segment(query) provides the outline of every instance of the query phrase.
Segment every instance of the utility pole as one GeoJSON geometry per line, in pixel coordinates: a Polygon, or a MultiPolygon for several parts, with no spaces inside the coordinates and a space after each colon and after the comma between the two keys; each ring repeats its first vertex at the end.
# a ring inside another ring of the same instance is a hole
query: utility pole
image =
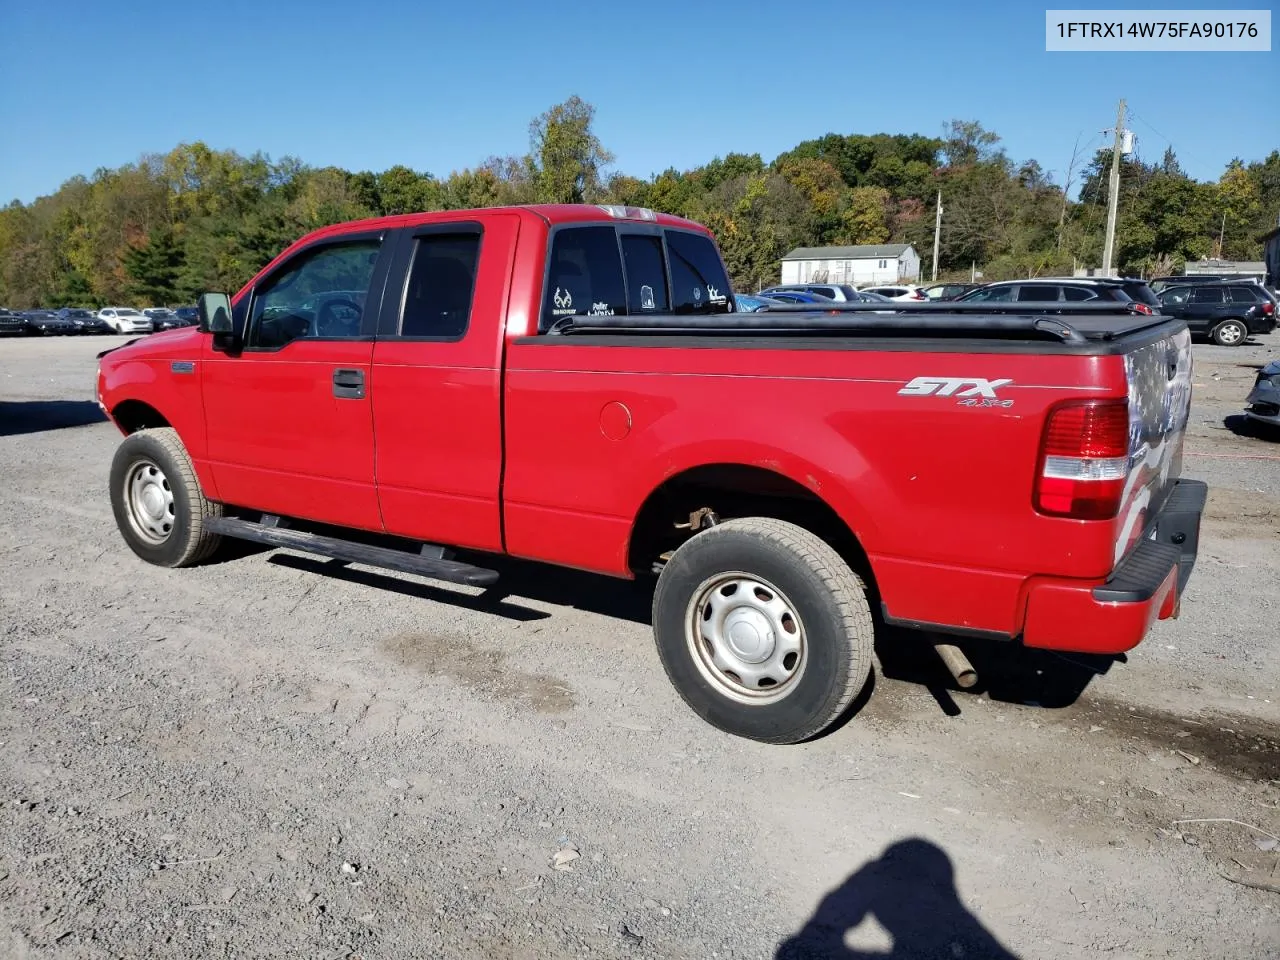
{"type": "Polygon", "coordinates": [[[1225,222],[1227,214],[1224,210],[1221,224],[1218,248],[1218,259],[1223,259],[1223,255],[1225,232],[1225,222]]]}
{"type": "Polygon", "coordinates": [[[933,250],[932,275],[931,280],[936,282],[938,273],[938,263],[940,247],[940,234],[943,209],[941,201],[941,192],[939,189],[937,196],[935,231],[933,250]]]}
{"type": "Polygon", "coordinates": [[[1120,99],[1114,135],[1113,153],[1109,184],[1109,199],[1102,269],[1102,276],[1111,276],[1120,181],[1120,167],[1124,133],[1126,106],[1125,99],[1120,99]]]}

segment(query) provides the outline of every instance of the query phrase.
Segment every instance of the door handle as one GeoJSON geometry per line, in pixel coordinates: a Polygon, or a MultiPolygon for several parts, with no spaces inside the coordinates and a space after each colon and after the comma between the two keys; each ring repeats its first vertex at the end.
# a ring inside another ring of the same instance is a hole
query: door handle
{"type": "Polygon", "coordinates": [[[361,399],[365,397],[365,378],[363,370],[339,368],[334,370],[332,378],[332,389],[334,398],[361,399]]]}

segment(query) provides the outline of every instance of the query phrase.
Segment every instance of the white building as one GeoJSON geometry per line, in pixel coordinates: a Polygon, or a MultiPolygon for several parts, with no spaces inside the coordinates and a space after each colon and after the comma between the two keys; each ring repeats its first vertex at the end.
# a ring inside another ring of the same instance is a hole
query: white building
{"type": "Polygon", "coordinates": [[[883,244],[875,245],[796,248],[782,258],[781,284],[818,282],[875,285],[918,281],[920,272],[920,258],[910,244],[883,244]]]}

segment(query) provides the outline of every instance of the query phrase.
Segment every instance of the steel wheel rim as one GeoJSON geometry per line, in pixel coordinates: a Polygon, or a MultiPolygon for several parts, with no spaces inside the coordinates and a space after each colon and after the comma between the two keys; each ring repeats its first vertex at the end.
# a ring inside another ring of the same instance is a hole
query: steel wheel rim
{"type": "Polygon", "coordinates": [[[1227,345],[1233,345],[1239,342],[1243,339],[1244,335],[1240,326],[1234,323],[1230,323],[1225,325],[1220,329],[1219,334],[1220,339],[1227,345]]]}
{"type": "Polygon", "coordinates": [[[808,661],[805,629],[793,603],[776,586],[756,575],[732,570],[707,579],[694,592],[686,613],[686,638],[691,657],[705,679],[721,694],[742,704],[763,705],[778,702],[795,689],[808,661]]]}
{"type": "Polygon", "coordinates": [[[168,479],[160,468],[151,460],[144,459],[134,462],[124,480],[124,500],[131,527],[140,538],[152,544],[160,544],[166,541],[172,533],[176,517],[173,491],[168,479]]]}

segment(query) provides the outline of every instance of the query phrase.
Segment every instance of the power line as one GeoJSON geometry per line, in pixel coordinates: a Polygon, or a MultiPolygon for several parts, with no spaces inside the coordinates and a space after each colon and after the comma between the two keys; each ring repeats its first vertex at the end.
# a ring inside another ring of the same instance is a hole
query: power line
{"type": "Polygon", "coordinates": [[[1137,115],[1134,111],[1130,110],[1129,115],[1134,119],[1142,123],[1146,126],[1154,133],[1166,142],[1170,146],[1174,146],[1171,140],[1158,130],[1141,116],[1137,115]]]}

